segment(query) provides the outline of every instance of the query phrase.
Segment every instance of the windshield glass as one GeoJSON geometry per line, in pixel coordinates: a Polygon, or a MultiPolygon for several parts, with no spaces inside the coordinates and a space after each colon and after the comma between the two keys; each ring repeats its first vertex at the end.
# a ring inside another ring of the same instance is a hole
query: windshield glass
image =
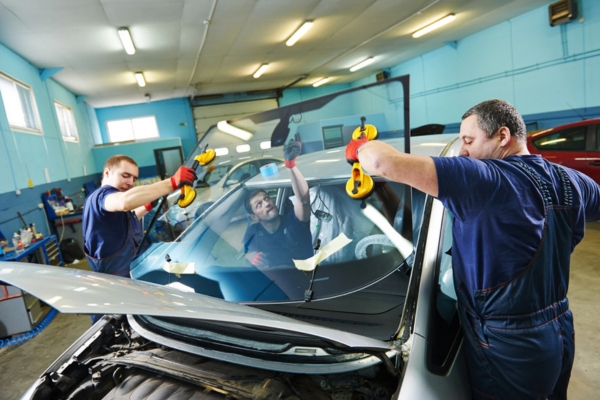
{"type": "Polygon", "coordinates": [[[404,151],[405,107],[402,81],[392,79],[229,121],[228,124],[249,133],[250,140],[234,139],[215,126],[208,130],[186,161],[186,165],[193,164],[193,157],[208,145],[212,148],[227,148],[227,163],[221,167],[219,155],[198,181],[211,182],[208,192],[212,193],[218,187],[225,187],[217,196],[205,197],[186,208],[178,207],[175,199],[170,211],[158,218],[151,236],[152,248],[131,265],[134,278],[161,284],[178,282],[197,292],[237,302],[265,302],[331,298],[356,291],[379,282],[400,268],[412,252],[419,225],[422,197],[413,195],[402,185],[375,179],[374,192],[363,202],[349,197],[345,189],[352,168],[344,159],[344,146],[365,123],[378,129],[379,140],[396,139],[389,142],[404,151]],[[266,162],[255,164],[244,175],[236,172],[248,159],[260,160],[276,157],[283,158],[283,145],[293,137],[299,137],[303,148],[296,165],[310,187],[311,220],[307,226],[309,239],[297,239],[293,227],[273,240],[256,226],[244,206],[244,200],[252,190],[261,189],[272,199],[281,219],[293,219],[295,198],[287,169],[280,163],[272,163],[271,176],[260,172],[266,162]],[[233,156],[242,144],[246,149],[237,161],[233,156]],[[260,258],[273,257],[267,266],[261,265],[260,258]]]}
{"type": "MultiPolygon", "coordinates": [[[[345,190],[345,182],[338,181],[313,185],[310,190],[311,208],[309,243],[295,236],[292,228],[277,242],[269,242],[268,234],[257,229],[244,207],[244,200],[257,186],[239,187],[192,224],[176,242],[165,244],[154,252],[144,263],[133,270],[134,278],[162,284],[178,282],[198,292],[236,302],[249,302],[303,300],[309,287],[314,292],[313,299],[326,298],[351,292],[372,284],[399,268],[412,251],[412,244],[401,236],[406,209],[403,202],[405,186],[396,183],[377,182],[375,192],[366,200],[364,209],[361,203],[348,197],[345,190]],[[332,253],[328,257],[319,262],[314,271],[302,271],[296,261],[307,261],[319,251],[314,248],[332,253]],[[258,251],[265,257],[279,255],[278,261],[265,266],[255,262],[258,251]],[[348,242],[329,250],[327,245],[342,237],[348,238],[348,242]]],[[[283,218],[293,214],[294,197],[289,186],[265,185],[262,189],[275,201],[279,214],[283,218]]]]}

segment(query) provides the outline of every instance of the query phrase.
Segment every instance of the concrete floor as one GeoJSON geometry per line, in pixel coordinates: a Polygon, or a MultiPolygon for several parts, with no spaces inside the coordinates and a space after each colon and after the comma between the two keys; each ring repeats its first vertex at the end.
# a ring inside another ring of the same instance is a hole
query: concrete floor
{"type": "MultiPolygon", "coordinates": [[[[576,341],[576,356],[568,393],[571,400],[586,400],[599,397],[600,389],[600,339],[598,335],[600,319],[600,222],[589,223],[585,238],[573,253],[569,295],[570,305],[575,317],[576,341]]],[[[17,400],[44,370],[53,361],[72,343],[90,327],[91,322],[88,315],[57,314],[53,321],[36,337],[21,345],[0,350],[0,400],[17,400]]]]}

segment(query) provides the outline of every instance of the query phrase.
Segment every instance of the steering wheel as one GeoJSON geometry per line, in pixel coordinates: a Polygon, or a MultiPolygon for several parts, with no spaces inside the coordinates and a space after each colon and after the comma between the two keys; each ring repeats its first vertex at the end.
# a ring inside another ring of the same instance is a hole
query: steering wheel
{"type": "Polygon", "coordinates": [[[377,254],[383,253],[384,247],[390,247],[395,248],[395,247],[385,234],[376,234],[365,237],[358,242],[355,249],[355,257],[358,259],[363,259],[367,257],[367,250],[368,246],[374,245],[378,245],[378,248],[374,248],[374,252],[377,254]]]}

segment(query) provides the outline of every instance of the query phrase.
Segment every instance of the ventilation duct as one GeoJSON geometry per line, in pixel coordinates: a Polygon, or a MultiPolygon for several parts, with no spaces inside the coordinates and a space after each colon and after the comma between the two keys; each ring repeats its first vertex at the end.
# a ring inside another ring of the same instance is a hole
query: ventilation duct
{"type": "Polygon", "coordinates": [[[561,0],[556,2],[549,5],[549,22],[551,26],[554,26],[566,23],[577,18],[578,15],[577,2],[576,0],[561,0]]]}

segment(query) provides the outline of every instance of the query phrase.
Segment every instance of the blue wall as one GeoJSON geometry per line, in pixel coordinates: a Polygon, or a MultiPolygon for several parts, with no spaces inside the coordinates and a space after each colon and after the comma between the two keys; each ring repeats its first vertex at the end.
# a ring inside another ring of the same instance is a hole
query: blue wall
{"type": "Polygon", "coordinates": [[[101,147],[93,148],[93,152],[96,163],[96,170],[102,171],[106,160],[112,156],[119,154],[124,154],[134,159],[138,165],[139,169],[139,179],[155,177],[159,175],[156,166],[154,151],[156,149],[164,148],[181,147],[182,143],[179,137],[173,138],[143,141],[136,143],[125,143],[113,146],[101,147]]]}
{"type": "Polygon", "coordinates": [[[23,214],[27,223],[34,223],[42,233],[48,234],[44,212],[36,206],[41,202],[41,193],[55,187],[62,187],[65,194],[80,193],[83,182],[96,179],[96,172],[92,153],[95,112],[72,93],[51,79],[42,80],[38,69],[5,47],[0,44],[0,71],[32,88],[39,113],[43,135],[12,130],[9,126],[3,103],[0,95],[0,166],[2,173],[0,179],[0,229],[6,237],[23,225],[18,217],[17,212],[23,214]],[[73,110],[80,142],[63,142],[54,108],[54,99],[73,110]],[[46,182],[45,168],[51,182],[46,182]],[[33,185],[31,189],[28,184],[29,178],[33,185]]]}
{"type": "MultiPolygon", "coordinates": [[[[478,102],[492,98],[499,98],[511,102],[524,115],[526,122],[537,122],[539,130],[578,120],[600,116],[600,0],[581,0],[579,17],[584,19],[553,27],[549,26],[547,5],[458,41],[455,47],[445,46],[415,59],[390,68],[392,77],[410,74],[411,96],[411,127],[432,123],[445,124],[456,130],[463,113],[478,102]]],[[[360,86],[375,81],[375,76],[353,83],[360,86]]]]}
{"type": "MultiPolygon", "coordinates": [[[[106,121],[111,120],[130,118],[149,116],[155,116],[160,134],[161,139],[170,138],[180,138],[183,149],[184,158],[192,151],[197,142],[193,116],[187,97],[168,100],[124,106],[95,109],[101,133],[102,143],[109,143],[106,127],[106,121]]],[[[155,162],[152,158],[152,166],[155,162]]],[[[136,157],[136,162],[139,162],[136,157]]],[[[145,165],[141,163],[140,166],[145,165]]]]}

